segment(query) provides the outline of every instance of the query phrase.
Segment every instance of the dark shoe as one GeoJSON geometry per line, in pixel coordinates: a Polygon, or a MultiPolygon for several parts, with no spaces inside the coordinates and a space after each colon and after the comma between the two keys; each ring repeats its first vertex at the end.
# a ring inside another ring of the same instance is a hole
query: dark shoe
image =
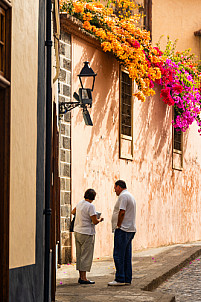
{"type": "Polygon", "coordinates": [[[81,284],[95,284],[95,281],[87,280],[83,280],[79,278],[78,283],[81,284]]]}

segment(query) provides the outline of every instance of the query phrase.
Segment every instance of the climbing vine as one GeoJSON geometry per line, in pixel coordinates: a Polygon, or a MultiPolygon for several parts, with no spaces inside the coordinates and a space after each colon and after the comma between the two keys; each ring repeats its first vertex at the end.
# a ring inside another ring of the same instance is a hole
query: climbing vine
{"type": "Polygon", "coordinates": [[[110,1],[105,5],[97,1],[80,0],[76,1],[72,0],[60,0],[60,11],[65,12],[81,21],[83,29],[98,39],[104,52],[111,52],[122,65],[127,68],[130,77],[135,81],[138,86],[138,90],[134,95],[140,100],[144,102],[147,96],[151,96],[155,94],[154,87],[155,83],[161,85],[161,98],[168,106],[174,106],[176,113],[176,119],[172,122],[176,130],[186,131],[195,120],[199,128],[199,133],[201,133],[201,122],[200,118],[201,106],[201,92],[199,63],[189,50],[182,52],[175,52],[175,44],[168,39],[166,49],[162,51],[159,43],[154,47],[151,42],[150,33],[144,29],[140,29],[139,22],[143,16],[139,12],[139,6],[134,1],[128,0],[122,0],[110,1]]]}

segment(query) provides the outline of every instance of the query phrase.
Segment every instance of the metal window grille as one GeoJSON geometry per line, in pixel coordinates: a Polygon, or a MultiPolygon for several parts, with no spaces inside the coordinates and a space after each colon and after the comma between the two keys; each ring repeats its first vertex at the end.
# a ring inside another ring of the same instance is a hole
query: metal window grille
{"type": "Polygon", "coordinates": [[[180,129],[180,131],[176,131],[175,127],[174,130],[174,149],[181,151],[182,151],[182,134],[180,129]]]}
{"type": "MultiPolygon", "coordinates": [[[[177,131],[173,126],[173,150],[172,159],[173,169],[179,170],[182,171],[183,167],[183,133],[181,130],[177,131]]],[[[175,120],[177,115],[175,109],[174,112],[174,120],[175,120]]]]}
{"type": "MultiPolygon", "coordinates": [[[[176,150],[182,151],[182,134],[181,130],[177,131],[174,127],[173,130],[174,128],[174,134],[173,138],[174,136],[173,148],[176,150]]],[[[176,119],[177,115],[175,109],[174,110],[174,120],[176,119]]]]}
{"type": "Polygon", "coordinates": [[[131,105],[132,99],[132,81],[128,74],[122,71],[121,84],[121,106],[122,110],[121,111],[121,134],[129,136],[132,136],[132,125],[131,121],[132,117],[132,103],[131,105]]]}

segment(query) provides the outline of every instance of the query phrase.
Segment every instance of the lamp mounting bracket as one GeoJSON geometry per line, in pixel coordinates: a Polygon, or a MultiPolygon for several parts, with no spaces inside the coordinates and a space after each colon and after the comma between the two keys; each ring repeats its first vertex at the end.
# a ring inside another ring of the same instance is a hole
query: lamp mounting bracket
{"type": "Polygon", "coordinates": [[[79,106],[80,104],[80,102],[63,102],[59,103],[59,112],[60,114],[64,114],[79,106]]]}
{"type": "Polygon", "coordinates": [[[59,114],[62,115],[66,113],[79,106],[82,107],[83,107],[82,103],[81,103],[79,95],[75,92],[74,91],[73,97],[77,100],[73,102],[63,102],[59,103],[59,114]]]}

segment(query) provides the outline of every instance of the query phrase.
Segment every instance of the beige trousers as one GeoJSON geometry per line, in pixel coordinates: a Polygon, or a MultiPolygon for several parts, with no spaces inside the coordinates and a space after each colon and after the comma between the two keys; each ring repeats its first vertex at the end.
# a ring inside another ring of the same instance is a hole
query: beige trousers
{"type": "Polygon", "coordinates": [[[76,250],[76,269],[82,271],[90,272],[91,267],[93,258],[94,247],[95,239],[95,235],[88,235],[75,232],[74,231],[76,250]]]}

